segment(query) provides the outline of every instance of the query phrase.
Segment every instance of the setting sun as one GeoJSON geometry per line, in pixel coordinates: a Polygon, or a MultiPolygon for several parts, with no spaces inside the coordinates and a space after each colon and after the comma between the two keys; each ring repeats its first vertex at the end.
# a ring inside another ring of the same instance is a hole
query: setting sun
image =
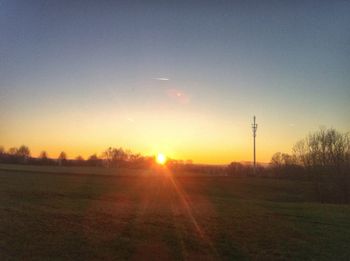
{"type": "Polygon", "coordinates": [[[162,165],[165,164],[166,160],[166,156],[164,154],[160,153],[159,153],[156,158],[157,163],[162,165]]]}

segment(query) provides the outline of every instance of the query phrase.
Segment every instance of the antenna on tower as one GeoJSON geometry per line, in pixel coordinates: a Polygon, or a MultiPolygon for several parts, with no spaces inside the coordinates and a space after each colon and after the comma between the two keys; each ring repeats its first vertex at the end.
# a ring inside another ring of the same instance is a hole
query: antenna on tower
{"type": "Polygon", "coordinates": [[[256,118],[254,114],[252,127],[253,135],[253,165],[254,175],[256,171],[256,135],[258,124],[256,122],[256,118]]]}

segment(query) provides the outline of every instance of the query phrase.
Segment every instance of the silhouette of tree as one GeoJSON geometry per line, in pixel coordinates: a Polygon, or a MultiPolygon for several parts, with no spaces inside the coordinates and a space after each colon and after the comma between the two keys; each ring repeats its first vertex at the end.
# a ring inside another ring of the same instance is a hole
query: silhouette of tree
{"type": "Polygon", "coordinates": [[[80,155],[79,155],[74,159],[77,161],[84,161],[84,158],[80,155]]]}
{"type": "Polygon", "coordinates": [[[272,156],[271,160],[270,164],[271,162],[272,167],[278,168],[295,165],[297,164],[296,156],[294,155],[290,155],[286,153],[277,152],[272,156]]]}
{"type": "Polygon", "coordinates": [[[65,152],[63,150],[59,155],[58,159],[58,163],[60,166],[65,164],[67,160],[67,156],[65,152]]]}
{"type": "Polygon", "coordinates": [[[16,155],[22,163],[26,163],[30,157],[30,151],[28,147],[24,145],[20,146],[17,150],[17,151],[16,155]]]}
{"type": "Polygon", "coordinates": [[[48,155],[46,151],[42,151],[40,154],[39,158],[43,161],[46,161],[48,159],[48,155]]]}
{"type": "Polygon", "coordinates": [[[5,162],[6,161],[6,157],[5,150],[3,146],[0,146],[0,162],[5,162]]]}
{"type": "Polygon", "coordinates": [[[130,152],[129,159],[131,162],[137,162],[141,160],[142,160],[143,156],[142,158],[142,155],[138,154],[131,154],[130,152]]]}
{"type": "Polygon", "coordinates": [[[89,161],[98,160],[99,159],[97,155],[95,154],[91,155],[88,159],[89,161]]]}
{"type": "Polygon", "coordinates": [[[49,164],[51,160],[48,158],[48,155],[46,151],[44,150],[40,152],[39,159],[39,164],[49,164]]]}
{"type": "Polygon", "coordinates": [[[332,128],[327,129],[325,128],[320,128],[317,132],[311,133],[304,139],[296,143],[293,149],[295,156],[295,161],[305,167],[311,175],[312,178],[316,186],[320,201],[324,200],[323,193],[325,189],[323,184],[337,181],[338,190],[342,191],[344,202],[349,202],[350,172],[350,140],[349,133],[341,133],[332,128]]]}
{"type": "Polygon", "coordinates": [[[30,151],[28,147],[24,145],[22,145],[17,151],[17,155],[21,157],[29,158],[30,156],[30,151]]]}
{"type": "Polygon", "coordinates": [[[272,166],[273,173],[277,176],[296,175],[294,176],[301,174],[301,168],[297,163],[296,156],[294,155],[290,155],[286,153],[276,152],[272,157],[270,163],[271,168],[272,166]]]}
{"type": "Polygon", "coordinates": [[[84,159],[81,155],[78,155],[75,159],[75,164],[80,166],[84,164],[85,160],[84,159]]]}
{"type": "Polygon", "coordinates": [[[349,162],[350,144],[350,140],[349,133],[341,133],[332,128],[328,129],[322,128],[320,130],[314,133],[309,134],[306,138],[296,143],[293,149],[296,157],[296,160],[308,168],[313,168],[313,169],[321,167],[325,170],[330,170],[334,173],[335,169],[338,173],[342,167],[347,166],[349,162]]]}
{"type": "Polygon", "coordinates": [[[124,162],[128,160],[129,156],[128,152],[126,152],[121,148],[114,148],[110,147],[105,151],[104,151],[103,155],[102,155],[108,167],[114,166],[114,167],[119,165],[120,164],[124,161],[124,162]]]}
{"type": "Polygon", "coordinates": [[[9,155],[16,156],[17,154],[18,149],[15,147],[11,147],[10,149],[9,147],[8,153],[9,155]]]}
{"type": "Polygon", "coordinates": [[[87,162],[87,164],[90,166],[101,166],[102,164],[102,160],[99,158],[98,157],[96,154],[91,155],[88,159],[87,162]]]}
{"type": "Polygon", "coordinates": [[[245,168],[245,167],[242,163],[238,162],[232,162],[228,165],[227,170],[228,174],[231,175],[237,176],[238,175],[244,175],[246,174],[244,170],[245,168]]]}
{"type": "Polygon", "coordinates": [[[277,152],[274,154],[273,155],[271,159],[271,163],[272,167],[277,168],[281,168],[283,165],[283,161],[282,154],[281,152],[277,152]]]}

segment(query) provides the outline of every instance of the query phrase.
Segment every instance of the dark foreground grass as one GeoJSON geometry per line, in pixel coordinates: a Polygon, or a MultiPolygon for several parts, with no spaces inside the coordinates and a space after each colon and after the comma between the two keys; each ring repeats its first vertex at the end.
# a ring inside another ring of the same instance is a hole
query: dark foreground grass
{"type": "Polygon", "coordinates": [[[47,260],[126,260],[287,260],[350,260],[350,205],[316,204],[311,184],[306,182],[252,178],[204,177],[185,175],[177,177],[165,170],[118,176],[83,175],[84,170],[78,175],[51,173],[26,172],[22,169],[17,171],[7,170],[0,170],[0,260],[34,260],[38,259],[47,260]]]}

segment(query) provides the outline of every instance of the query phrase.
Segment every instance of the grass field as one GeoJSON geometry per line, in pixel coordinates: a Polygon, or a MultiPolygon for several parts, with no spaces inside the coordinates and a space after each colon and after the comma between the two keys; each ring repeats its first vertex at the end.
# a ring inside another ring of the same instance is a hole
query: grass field
{"type": "Polygon", "coordinates": [[[65,169],[25,167],[0,166],[0,260],[9,260],[18,259],[25,260],[46,259],[85,260],[89,259],[118,260],[297,260],[350,260],[350,205],[316,204],[312,186],[308,182],[254,178],[215,177],[183,175],[177,177],[165,169],[151,171],[131,170],[65,169]]]}

